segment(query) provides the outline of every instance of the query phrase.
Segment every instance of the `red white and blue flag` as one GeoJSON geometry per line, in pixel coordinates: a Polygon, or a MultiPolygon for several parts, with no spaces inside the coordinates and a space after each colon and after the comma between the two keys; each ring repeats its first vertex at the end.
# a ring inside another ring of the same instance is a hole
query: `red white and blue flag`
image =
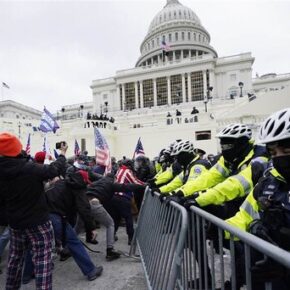
{"type": "Polygon", "coordinates": [[[30,137],[30,133],[29,133],[28,137],[25,152],[26,150],[27,155],[30,155],[31,150],[30,137]]]}
{"type": "Polygon", "coordinates": [[[44,110],[42,115],[40,124],[39,129],[41,131],[45,133],[50,132],[51,132],[55,133],[57,129],[59,129],[60,128],[52,114],[44,107],[44,110]]]}
{"type": "Polygon", "coordinates": [[[141,137],[140,136],[137,142],[137,143],[133,157],[133,159],[137,158],[139,156],[145,156],[145,154],[143,146],[141,141],[141,137]]]}
{"type": "Polygon", "coordinates": [[[161,47],[163,51],[167,52],[171,49],[170,45],[169,45],[163,40],[161,44],[161,47]]]}
{"type": "Polygon", "coordinates": [[[76,139],[75,140],[74,152],[75,156],[76,156],[80,155],[81,151],[80,153],[80,148],[78,143],[76,139]]]}
{"type": "Polygon", "coordinates": [[[110,173],[111,171],[111,162],[110,151],[107,143],[105,139],[99,130],[95,126],[94,130],[95,140],[95,149],[96,163],[105,167],[105,174],[110,173]]]}

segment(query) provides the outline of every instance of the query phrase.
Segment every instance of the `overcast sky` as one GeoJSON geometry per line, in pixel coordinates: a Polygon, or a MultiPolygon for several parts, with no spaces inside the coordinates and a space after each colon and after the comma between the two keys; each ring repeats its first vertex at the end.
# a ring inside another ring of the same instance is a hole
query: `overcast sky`
{"type": "MultiPolygon", "coordinates": [[[[4,98],[14,100],[42,111],[44,105],[53,112],[65,105],[84,102],[92,100],[92,94],[89,87],[93,79],[104,78],[113,76],[117,70],[133,68],[140,54],[140,45],[146,34],[150,23],[153,18],[166,4],[166,0],[98,1],[0,1],[0,82],[4,82],[10,86],[10,90],[4,88],[4,98]]],[[[211,44],[216,50],[219,56],[226,56],[250,51],[255,58],[253,74],[262,74],[271,72],[280,73],[290,73],[290,1],[240,0],[223,1],[215,0],[208,1],[180,0],[182,4],[191,8],[199,17],[203,25],[211,35],[211,44]]]]}

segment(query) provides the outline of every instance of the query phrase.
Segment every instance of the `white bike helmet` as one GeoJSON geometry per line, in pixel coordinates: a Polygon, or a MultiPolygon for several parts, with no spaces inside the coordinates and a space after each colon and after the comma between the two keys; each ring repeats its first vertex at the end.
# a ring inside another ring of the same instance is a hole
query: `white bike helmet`
{"type": "Polygon", "coordinates": [[[182,152],[194,153],[194,147],[192,142],[188,141],[179,141],[181,142],[176,142],[172,150],[171,155],[174,156],[175,156],[181,153],[182,152]]]}
{"type": "Polygon", "coordinates": [[[286,109],[281,110],[273,114],[265,120],[260,129],[259,135],[259,139],[261,142],[266,144],[271,142],[275,142],[286,139],[290,138],[290,108],[286,108],[286,109]]]}
{"type": "Polygon", "coordinates": [[[236,139],[242,137],[246,137],[250,140],[252,136],[252,131],[247,125],[236,123],[238,124],[231,124],[227,126],[216,135],[216,137],[221,138],[232,138],[236,139]]]}

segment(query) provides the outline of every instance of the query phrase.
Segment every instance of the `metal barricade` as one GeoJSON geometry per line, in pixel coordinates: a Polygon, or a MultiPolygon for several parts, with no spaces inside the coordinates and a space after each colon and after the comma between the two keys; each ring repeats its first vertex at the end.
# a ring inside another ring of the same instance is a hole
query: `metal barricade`
{"type": "Polygon", "coordinates": [[[290,289],[290,283],[287,288],[282,288],[279,283],[286,284],[285,279],[285,271],[290,272],[290,253],[280,248],[257,237],[230,225],[224,221],[209,213],[197,207],[191,207],[189,214],[189,222],[187,235],[185,245],[183,251],[183,258],[176,284],[178,289],[229,289],[233,290],[242,288],[247,290],[264,289],[268,290],[273,289],[290,289]],[[224,240],[224,231],[230,232],[230,240],[224,240]],[[216,231],[208,231],[210,225],[212,229],[217,226],[216,231]],[[214,233],[215,238],[211,240],[210,232],[214,233]]]}
{"type": "Polygon", "coordinates": [[[151,192],[147,187],[145,194],[136,229],[134,235],[130,251],[130,255],[136,255],[136,247],[137,245],[145,273],[148,289],[159,290],[166,290],[175,289],[176,278],[180,269],[185,240],[187,232],[188,220],[188,215],[185,209],[181,206],[173,202],[166,205],[158,199],[159,194],[155,193],[151,196],[151,192]]]}

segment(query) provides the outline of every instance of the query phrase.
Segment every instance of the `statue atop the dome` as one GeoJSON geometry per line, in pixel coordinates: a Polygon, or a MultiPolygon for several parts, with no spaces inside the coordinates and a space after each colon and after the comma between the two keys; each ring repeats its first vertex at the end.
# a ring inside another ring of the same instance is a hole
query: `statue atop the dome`
{"type": "Polygon", "coordinates": [[[180,4],[178,0],[167,0],[167,2],[166,6],[172,4],[180,4]]]}

